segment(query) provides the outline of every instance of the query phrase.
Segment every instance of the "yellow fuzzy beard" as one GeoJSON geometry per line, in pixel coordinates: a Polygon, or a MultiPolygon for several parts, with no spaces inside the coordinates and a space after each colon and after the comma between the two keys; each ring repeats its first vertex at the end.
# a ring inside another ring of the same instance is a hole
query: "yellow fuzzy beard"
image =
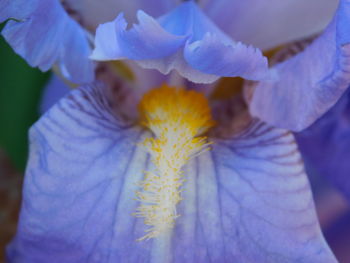
{"type": "Polygon", "coordinates": [[[145,173],[144,179],[140,184],[142,191],[136,192],[137,198],[141,203],[135,214],[138,217],[143,217],[146,225],[151,226],[146,231],[146,235],[138,240],[142,240],[156,237],[172,228],[175,223],[175,219],[179,216],[176,211],[176,206],[181,200],[180,189],[184,181],[184,177],[182,169],[191,157],[199,154],[208,149],[209,144],[205,136],[197,137],[205,132],[214,125],[207,99],[200,93],[193,91],[189,91],[164,85],[161,87],[150,91],[144,95],[139,105],[139,111],[143,125],[151,130],[154,136],[145,140],[142,144],[150,154],[156,169],[155,173],[149,172],[145,173]]]}

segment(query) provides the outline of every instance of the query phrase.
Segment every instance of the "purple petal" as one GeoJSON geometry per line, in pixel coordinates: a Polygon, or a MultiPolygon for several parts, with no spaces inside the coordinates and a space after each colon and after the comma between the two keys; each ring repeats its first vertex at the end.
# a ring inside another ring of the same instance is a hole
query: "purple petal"
{"type": "Polygon", "coordinates": [[[187,1],[169,13],[155,20],[139,10],[138,16],[139,24],[133,26],[130,30],[126,30],[127,24],[120,14],[114,22],[110,22],[99,26],[96,34],[95,43],[96,47],[91,58],[98,60],[127,59],[135,60],[141,67],[156,69],[166,75],[172,70],[178,71],[180,75],[196,83],[210,83],[223,76],[242,76],[248,79],[258,80],[270,78],[266,59],[261,52],[253,48],[232,40],[213,24],[197,6],[193,1],[187,1]]]}
{"type": "Polygon", "coordinates": [[[32,0],[33,4],[28,4],[28,0],[15,0],[17,1],[9,0],[1,0],[0,3],[0,24],[9,18],[14,18],[22,20],[22,19],[26,19],[31,13],[35,11],[36,4],[37,0],[33,1],[32,0]]]}
{"type": "Polygon", "coordinates": [[[87,83],[93,81],[94,77],[94,69],[93,64],[88,58],[91,51],[89,44],[84,31],[75,21],[70,18],[57,0],[32,0],[25,3],[21,0],[5,0],[0,5],[0,22],[11,17],[20,21],[9,21],[3,29],[2,34],[7,41],[17,53],[21,56],[33,67],[38,67],[43,71],[48,71],[56,62],[59,66],[65,77],[74,82],[79,83],[87,83]]]}
{"type": "Polygon", "coordinates": [[[189,164],[185,171],[187,181],[184,190],[184,201],[180,203],[179,216],[175,230],[175,235],[172,239],[176,262],[336,262],[321,233],[314,207],[311,191],[293,136],[286,131],[269,127],[261,123],[255,122],[246,130],[231,140],[215,141],[212,152],[205,153],[189,164]]]}
{"type": "Polygon", "coordinates": [[[350,201],[350,182],[349,177],[350,165],[349,161],[350,137],[350,90],[348,90],[342,97],[340,101],[328,112],[320,119],[310,127],[302,132],[295,134],[301,151],[310,169],[325,177],[333,183],[350,201]]]}
{"type": "Polygon", "coordinates": [[[137,128],[126,126],[116,115],[118,105],[111,105],[102,86],[81,88],[74,91],[48,111],[30,130],[31,147],[30,158],[27,166],[21,215],[17,235],[8,248],[8,259],[13,262],[142,262],[291,262],[336,262],[322,237],[315,213],[310,189],[292,136],[283,130],[278,130],[259,123],[253,123],[246,131],[230,140],[216,141],[212,150],[191,161],[185,168],[186,183],[183,190],[184,199],[179,206],[179,218],[170,239],[157,239],[141,242],[134,241],[143,235],[146,228],[141,219],[131,216],[138,204],[133,193],[138,189],[137,183],[142,179],[144,170],[154,169],[147,153],[137,145],[148,133],[137,128]]]}
{"type": "Polygon", "coordinates": [[[131,30],[126,30],[127,24],[122,14],[121,14],[113,21],[99,26],[96,33],[95,48],[91,56],[92,59],[99,60],[134,59],[139,60],[144,59],[159,58],[170,55],[178,50],[186,41],[186,37],[173,35],[164,30],[154,19],[146,14],[142,11],[138,12],[139,25],[135,25],[131,30]]]}
{"type": "Polygon", "coordinates": [[[328,27],[324,33],[302,52],[295,56],[279,64],[274,67],[277,73],[279,80],[272,82],[263,81],[257,84],[250,107],[252,114],[273,125],[296,131],[304,129],[310,125],[330,108],[336,102],[346,89],[350,82],[350,34],[347,33],[350,26],[350,4],[346,1],[341,1],[336,15],[333,21],[328,27]]]}
{"type": "Polygon", "coordinates": [[[139,10],[143,10],[147,13],[151,15],[156,17],[161,15],[169,11],[177,5],[182,0],[150,0],[146,1],[142,0],[117,0],[103,0],[103,4],[99,1],[91,0],[64,0],[65,4],[73,11],[78,14],[82,21],[90,28],[96,28],[100,24],[105,23],[114,19],[118,13],[124,13],[128,21],[136,21],[135,13],[139,10]]]}
{"type": "MultiPolygon", "coordinates": [[[[31,150],[26,175],[22,208],[17,237],[9,247],[8,256],[13,262],[23,261],[28,262],[107,262],[120,257],[120,252],[126,253],[124,230],[129,234],[135,222],[131,214],[136,204],[133,200],[137,184],[146,168],[147,158],[146,153],[135,145],[142,139],[140,130],[125,126],[113,113],[102,89],[87,87],[73,92],[46,113],[38,123],[33,126],[30,132],[31,150]]],[[[133,244],[141,249],[135,251],[134,256],[139,257],[144,254],[144,244],[136,242],[132,235],[133,244]]]]}
{"type": "Polygon", "coordinates": [[[232,1],[226,0],[208,0],[206,1],[200,1],[206,14],[223,30],[233,38],[254,46],[263,50],[270,49],[279,45],[298,40],[315,34],[323,30],[330,21],[336,9],[339,0],[309,0],[305,1],[301,0],[269,0],[269,2],[257,0],[232,1]]]}
{"type": "Polygon", "coordinates": [[[251,46],[247,46],[239,42],[229,45],[224,44],[214,35],[207,34],[201,41],[194,42],[190,45],[186,45],[184,52],[184,56],[187,62],[194,68],[207,74],[228,77],[240,76],[247,79],[256,80],[261,80],[267,77],[266,73],[267,63],[267,59],[263,57],[261,51],[251,46]]]}

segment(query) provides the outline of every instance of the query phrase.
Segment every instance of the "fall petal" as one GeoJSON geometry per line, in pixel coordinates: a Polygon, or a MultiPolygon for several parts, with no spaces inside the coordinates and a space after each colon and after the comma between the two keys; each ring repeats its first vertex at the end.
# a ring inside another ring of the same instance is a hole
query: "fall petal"
{"type": "Polygon", "coordinates": [[[326,262],[336,262],[321,233],[314,207],[311,191],[293,136],[284,130],[272,128],[259,122],[254,122],[250,127],[233,139],[222,141],[215,141],[211,152],[205,153],[189,164],[185,171],[187,182],[184,188],[184,201],[180,203],[179,212],[181,216],[178,220],[172,240],[175,262],[326,262]]]}
{"type": "MultiPolygon", "coordinates": [[[[26,173],[23,202],[17,237],[13,241],[8,250],[8,257],[11,261],[40,262],[89,262],[94,261],[107,262],[118,252],[113,246],[120,247],[117,243],[125,240],[117,231],[131,230],[126,225],[132,227],[131,212],[135,204],[132,200],[134,196],[133,189],[137,188],[136,183],[142,175],[147,163],[147,154],[135,145],[142,135],[141,131],[125,125],[114,115],[102,89],[94,87],[87,87],[75,91],[63,99],[46,113],[38,123],[33,126],[30,132],[31,144],[31,151],[26,173]]],[[[136,258],[142,255],[142,250],[133,254],[136,258]]]]}
{"type": "Polygon", "coordinates": [[[179,217],[173,230],[169,236],[162,236],[149,240],[137,242],[147,228],[141,219],[132,215],[139,203],[135,198],[135,191],[139,189],[138,183],[143,179],[144,171],[153,171],[154,167],[146,150],[137,145],[151,135],[144,130],[127,125],[115,114],[118,107],[107,100],[103,87],[91,86],[77,89],[53,106],[30,130],[31,146],[30,158],[27,166],[21,215],[17,235],[7,249],[9,260],[32,262],[153,262],[297,262],[336,262],[321,234],[314,209],[311,191],[292,136],[286,131],[272,128],[259,122],[254,122],[243,132],[228,140],[213,140],[213,149],[191,160],[184,169],[186,180],[183,189],[183,198],[178,207],[179,217]]]}

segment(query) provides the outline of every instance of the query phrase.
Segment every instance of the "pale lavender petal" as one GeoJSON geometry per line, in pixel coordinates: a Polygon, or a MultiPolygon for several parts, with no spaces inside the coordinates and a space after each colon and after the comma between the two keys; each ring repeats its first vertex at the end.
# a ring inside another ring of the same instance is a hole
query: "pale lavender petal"
{"type": "Polygon", "coordinates": [[[279,45],[300,39],[317,33],[324,29],[330,21],[334,13],[339,0],[271,0],[267,1],[253,0],[236,1],[226,0],[204,0],[199,2],[201,3],[205,13],[223,30],[233,38],[248,44],[253,45],[263,50],[269,49],[279,45]]]}
{"type": "Polygon", "coordinates": [[[91,0],[64,0],[65,4],[73,11],[79,15],[84,24],[85,24],[91,28],[96,28],[100,24],[105,23],[114,19],[119,13],[123,12],[127,20],[132,22],[136,22],[136,18],[135,14],[140,9],[151,15],[156,17],[161,15],[169,11],[182,1],[180,0],[117,0],[105,0],[101,1],[91,0]]]}
{"type": "Polygon", "coordinates": [[[350,27],[350,2],[343,0],[332,23],[328,26],[327,30],[302,52],[295,56],[279,64],[274,67],[278,76],[278,80],[272,82],[262,81],[257,84],[250,106],[252,114],[273,125],[296,131],[302,130],[310,125],[330,108],[338,100],[350,83],[350,35],[348,31],[350,27]]]}
{"type": "Polygon", "coordinates": [[[161,58],[175,53],[185,42],[187,37],[183,36],[177,36],[169,33],[160,26],[157,21],[142,11],[139,11],[137,15],[138,16],[139,24],[134,26],[131,30],[126,30],[127,24],[122,14],[119,15],[114,21],[103,24],[99,26],[96,33],[95,48],[91,56],[92,59],[99,60],[112,60],[123,59],[140,60],[161,58]]]}
{"type": "Polygon", "coordinates": [[[47,71],[57,62],[64,76],[75,83],[87,83],[93,81],[94,77],[94,69],[93,62],[88,59],[91,51],[87,38],[84,31],[79,24],[70,18],[57,0],[30,0],[25,3],[21,0],[2,0],[0,6],[1,21],[11,18],[16,19],[8,22],[1,33],[14,50],[28,62],[31,67],[38,67],[43,71],[47,71]]]}
{"type": "Polygon", "coordinates": [[[147,229],[142,220],[131,215],[138,205],[134,193],[145,171],[152,171],[154,167],[144,149],[136,145],[150,134],[132,126],[126,126],[116,114],[119,106],[107,100],[103,86],[81,88],[74,91],[48,111],[30,130],[31,146],[30,158],[27,166],[21,215],[17,235],[8,248],[8,257],[11,262],[63,262],[67,263],[86,262],[182,262],[269,262],[336,262],[322,237],[315,213],[310,189],[292,136],[286,132],[255,122],[244,132],[228,140],[214,141],[213,149],[192,160],[184,169],[187,181],[183,190],[184,200],[178,205],[180,217],[169,239],[160,238],[141,242],[136,241],[147,229]]]}
{"type": "Polygon", "coordinates": [[[125,125],[112,111],[110,102],[106,100],[104,90],[100,87],[86,87],[75,91],[62,100],[52,108],[30,130],[30,158],[27,166],[22,208],[17,235],[8,248],[8,256],[12,262],[106,262],[126,262],[120,259],[132,250],[134,252],[127,257],[135,263],[149,253],[149,244],[134,241],[142,235],[143,231],[135,229],[136,218],[131,215],[137,204],[134,199],[134,191],[139,187],[135,184],[142,178],[143,172],[147,167],[148,158],[146,152],[135,145],[142,140],[142,131],[125,125]]]}
{"type": "Polygon", "coordinates": [[[184,52],[184,56],[189,65],[198,70],[207,74],[228,77],[240,76],[247,79],[256,80],[260,80],[268,78],[266,71],[268,66],[267,61],[263,56],[260,50],[251,46],[247,46],[239,42],[229,45],[225,45],[216,35],[206,34],[202,40],[191,43],[193,44],[186,45],[184,52]]]}
{"type": "Polygon", "coordinates": [[[35,11],[36,4],[35,4],[37,0],[33,1],[30,1],[34,4],[28,4],[29,0],[15,0],[17,1],[9,0],[1,0],[0,3],[0,23],[4,22],[6,20],[10,17],[18,19],[24,19],[28,17],[33,11],[35,11]]]}
{"type": "Polygon", "coordinates": [[[180,203],[179,216],[175,230],[175,234],[172,239],[176,262],[330,262],[336,262],[321,233],[315,210],[311,191],[293,136],[284,130],[272,128],[259,122],[255,122],[246,130],[232,139],[222,141],[214,140],[213,150],[202,155],[188,165],[185,171],[187,178],[183,196],[185,200],[180,203]]]}

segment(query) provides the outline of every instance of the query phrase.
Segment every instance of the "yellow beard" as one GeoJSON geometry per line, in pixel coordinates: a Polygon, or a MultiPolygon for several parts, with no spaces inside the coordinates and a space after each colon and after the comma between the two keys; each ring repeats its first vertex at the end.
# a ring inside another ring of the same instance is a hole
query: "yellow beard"
{"type": "Polygon", "coordinates": [[[145,231],[147,234],[138,240],[142,240],[156,237],[162,233],[173,228],[176,218],[179,216],[176,211],[176,206],[181,200],[180,189],[184,181],[184,177],[182,169],[191,157],[199,154],[208,149],[209,144],[205,136],[198,137],[214,125],[207,99],[200,93],[164,85],[161,87],[150,91],[144,95],[139,105],[139,111],[143,125],[152,131],[154,137],[146,139],[142,144],[150,154],[156,169],[156,173],[146,172],[143,181],[139,184],[143,189],[136,193],[138,199],[141,203],[135,214],[138,217],[143,217],[146,225],[151,227],[145,231]]]}

